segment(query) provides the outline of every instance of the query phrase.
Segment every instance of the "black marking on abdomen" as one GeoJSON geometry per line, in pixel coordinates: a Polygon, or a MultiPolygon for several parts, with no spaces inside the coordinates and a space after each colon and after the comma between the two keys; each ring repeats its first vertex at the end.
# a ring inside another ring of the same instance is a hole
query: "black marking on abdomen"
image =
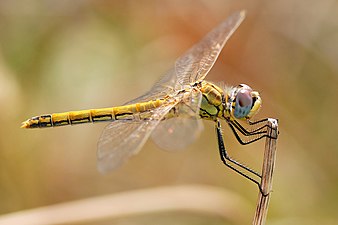
{"type": "Polygon", "coordinates": [[[51,127],[52,125],[52,119],[51,115],[41,115],[39,118],[39,120],[38,127],[43,128],[47,127],[51,127]]]}
{"type": "Polygon", "coordinates": [[[92,122],[101,122],[111,120],[113,120],[112,114],[106,114],[102,115],[98,115],[92,116],[92,122]],[[107,118],[109,119],[104,119],[107,118]]]}
{"type": "Polygon", "coordinates": [[[118,120],[131,120],[135,119],[133,117],[131,118],[132,117],[128,118],[129,117],[123,118],[117,118],[119,117],[128,116],[129,115],[133,115],[133,113],[129,112],[124,112],[126,113],[121,113],[115,114],[115,119],[118,120]]]}
{"type": "Polygon", "coordinates": [[[71,123],[67,120],[69,119],[65,119],[65,120],[54,121],[53,124],[55,126],[63,126],[68,125],[71,123]]]}
{"type": "Polygon", "coordinates": [[[83,118],[71,119],[71,124],[76,124],[87,123],[91,122],[90,119],[90,117],[87,117],[83,118]]]}

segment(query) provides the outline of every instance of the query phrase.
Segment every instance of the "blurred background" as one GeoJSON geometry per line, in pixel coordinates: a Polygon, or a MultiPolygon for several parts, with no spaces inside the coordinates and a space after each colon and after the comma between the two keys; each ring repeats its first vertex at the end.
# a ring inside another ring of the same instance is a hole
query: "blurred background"
{"type": "MultiPolygon", "coordinates": [[[[63,1],[20,1],[1,0],[0,5],[0,154],[0,215],[42,206],[133,190],[164,186],[189,185],[208,185],[224,189],[242,197],[252,208],[252,214],[241,214],[248,225],[252,219],[258,191],[256,186],[224,167],[219,158],[213,123],[206,120],[203,135],[185,151],[174,153],[162,151],[151,141],[147,142],[141,152],[130,160],[121,168],[106,175],[100,174],[96,168],[96,145],[101,132],[106,124],[86,125],[50,129],[26,130],[19,128],[22,121],[39,114],[91,108],[118,106],[146,92],[159,77],[169,68],[180,55],[220,22],[237,10],[247,9],[246,19],[228,42],[214,67],[209,74],[206,80],[233,85],[244,82],[262,94],[263,107],[256,118],[272,117],[279,119],[280,130],[273,193],[269,210],[268,224],[337,224],[338,192],[338,125],[335,117],[338,110],[337,98],[338,78],[338,2],[333,0],[316,1],[312,0],[246,1],[216,0],[180,1],[176,0],[156,1],[95,1],[85,0],[63,1]]],[[[151,221],[157,224],[237,224],[207,215],[184,212],[129,217],[86,224],[147,224],[151,221]]],[[[238,144],[228,128],[223,124],[226,145],[232,156],[260,170],[265,141],[246,146],[238,144]]]]}

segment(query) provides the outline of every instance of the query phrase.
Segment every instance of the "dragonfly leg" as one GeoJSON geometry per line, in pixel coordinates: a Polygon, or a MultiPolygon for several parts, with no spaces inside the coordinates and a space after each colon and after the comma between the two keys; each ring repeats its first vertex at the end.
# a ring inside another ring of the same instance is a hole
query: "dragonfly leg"
{"type": "MultiPolygon", "coordinates": [[[[267,130],[264,128],[267,128],[268,125],[266,124],[256,129],[252,130],[248,130],[244,128],[241,124],[234,120],[233,121],[227,120],[228,124],[235,136],[239,143],[243,145],[249,144],[257,141],[265,137],[267,137],[275,139],[275,137],[271,137],[267,134],[267,130]],[[249,137],[245,139],[240,136],[239,133],[240,133],[246,137],[249,137]]],[[[262,120],[259,122],[267,121],[266,119],[262,120]]]]}
{"type": "MultiPolygon", "coordinates": [[[[241,125],[238,121],[234,120],[228,120],[227,119],[228,123],[232,123],[243,135],[248,136],[262,133],[266,133],[266,130],[263,129],[266,128],[268,126],[266,122],[264,125],[260,126],[259,127],[254,129],[248,130],[241,125]]],[[[255,125],[259,123],[249,123],[250,126],[254,126],[255,125]]],[[[267,120],[264,119],[259,122],[260,123],[267,120]]]]}
{"type": "Polygon", "coordinates": [[[241,168],[247,172],[252,174],[260,178],[261,180],[261,175],[257,172],[238,162],[230,157],[227,152],[225,147],[222,133],[221,126],[219,121],[217,121],[216,128],[217,137],[219,149],[220,156],[223,163],[229,168],[233,170],[242,176],[248,179],[258,185],[260,192],[264,195],[263,191],[262,190],[260,182],[250,176],[239,169],[232,165],[233,164],[241,168]]]}
{"type": "Polygon", "coordinates": [[[253,121],[252,121],[248,119],[247,121],[250,125],[254,125],[260,123],[269,121],[268,120],[268,118],[264,118],[259,120],[253,121]]]}
{"type": "MultiPolygon", "coordinates": [[[[265,125],[262,126],[255,130],[253,131],[257,131],[265,127],[268,127],[268,123],[266,122],[270,119],[268,118],[264,118],[256,121],[250,121],[248,118],[247,122],[250,126],[260,124],[258,123],[263,123],[264,121],[265,125]]],[[[272,138],[274,139],[274,137],[269,137],[272,138]]],[[[278,123],[278,119],[276,119],[277,121],[278,123]]],[[[239,124],[237,121],[235,122],[239,124]]],[[[279,134],[279,131],[278,132],[279,134]]]]}

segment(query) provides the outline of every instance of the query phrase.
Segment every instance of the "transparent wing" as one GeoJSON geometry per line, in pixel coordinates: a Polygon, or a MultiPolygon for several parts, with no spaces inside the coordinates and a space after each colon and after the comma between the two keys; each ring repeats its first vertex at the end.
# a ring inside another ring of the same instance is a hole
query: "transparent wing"
{"type": "Polygon", "coordinates": [[[204,79],[214,64],[220,52],[227,41],[241,23],[245,17],[245,11],[241,11],[235,13],[210,32],[199,42],[192,47],[176,60],[174,68],[170,69],[147,93],[125,104],[129,104],[147,101],[159,98],[183,89],[185,85],[188,85],[197,81],[204,79]]]}
{"type": "Polygon", "coordinates": [[[176,83],[177,77],[174,68],[172,68],[159,80],[155,83],[151,89],[143,95],[126,103],[125,104],[125,105],[132,104],[139,102],[145,102],[150,100],[154,100],[166,96],[166,95],[174,93],[174,88],[176,83]]]}
{"type": "Polygon", "coordinates": [[[220,52],[224,46],[227,41],[234,32],[245,18],[245,11],[241,11],[233,14],[226,20],[219,25],[206,35],[201,41],[196,44],[185,53],[181,57],[177,59],[175,66],[177,78],[177,82],[176,89],[180,86],[196,82],[204,79],[214,64],[220,52]]]}
{"type": "MultiPolygon", "coordinates": [[[[147,93],[125,104],[130,104],[138,102],[143,102],[163,97],[169,94],[176,98],[176,104],[182,100],[176,94],[186,86],[197,81],[204,79],[216,60],[225,43],[240,24],[245,16],[245,12],[241,11],[234,14],[205,36],[200,42],[195,45],[179,58],[177,60],[174,68],[170,69],[147,93]]],[[[144,121],[115,121],[107,126],[104,130],[100,138],[98,146],[98,166],[100,171],[105,171],[116,168],[132,155],[137,153],[148,138],[150,134],[163,118],[175,104],[163,106],[153,110],[153,115],[150,120],[144,121]]],[[[199,108],[199,104],[193,103],[199,98],[187,98],[182,102],[191,110],[181,110],[181,114],[189,115],[180,120],[173,122],[166,122],[155,132],[154,136],[156,139],[166,135],[170,130],[174,131],[172,136],[166,140],[158,142],[164,147],[172,140],[184,139],[185,135],[191,131],[190,142],[196,137],[193,133],[194,129],[199,130],[200,125],[195,114],[192,112],[197,112],[199,108]]],[[[182,146],[190,141],[182,141],[176,145],[182,146]]]]}
{"type": "Polygon", "coordinates": [[[161,148],[170,151],[174,151],[181,150],[185,149],[188,145],[192,144],[200,135],[203,129],[203,125],[202,121],[192,117],[186,118],[176,117],[178,118],[172,118],[161,122],[155,129],[152,133],[152,140],[161,148]]]}
{"type": "Polygon", "coordinates": [[[191,90],[193,91],[182,94],[181,98],[181,102],[175,106],[175,111],[179,116],[164,120],[159,123],[152,133],[152,140],[160,147],[166,150],[179,150],[183,149],[188,145],[195,141],[199,136],[203,129],[203,125],[201,120],[198,117],[202,96],[201,92],[197,90],[191,90]]]}
{"type": "Polygon", "coordinates": [[[151,118],[148,120],[136,121],[118,120],[113,122],[106,126],[102,133],[98,143],[98,149],[97,153],[98,163],[98,168],[100,172],[106,172],[114,169],[118,167],[124,163],[129,157],[139,152],[141,148],[145,143],[149,136],[152,131],[175,104],[163,106],[153,110],[151,118]]]}

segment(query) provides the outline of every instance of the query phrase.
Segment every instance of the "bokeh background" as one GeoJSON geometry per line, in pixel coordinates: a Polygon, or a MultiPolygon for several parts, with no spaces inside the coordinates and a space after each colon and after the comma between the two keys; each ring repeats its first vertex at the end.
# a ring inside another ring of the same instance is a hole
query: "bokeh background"
{"type": "MultiPolygon", "coordinates": [[[[140,153],[121,168],[104,176],[96,171],[96,143],[105,124],[75,126],[54,129],[24,130],[19,128],[22,121],[32,116],[46,113],[121,105],[125,102],[142,94],[174,63],[175,59],[210,30],[233,12],[243,9],[247,9],[247,18],[228,42],[207,79],[231,85],[246,83],[262,93],[263,107],[257,118],[272,117],[279,119],[280,132],[274,182],[274,189],[269,210],[268,224],[338,224],[338,194],[338,126],[336,117],[338,109],[338,2],[333,0],[316,1],[312,0],[242,1],[219,0],[177,1],[95,1],[85,0],[63,1],[50,0],[42,1],[20,1],[0,0],[0,214],[4,214],[58,203],[132,190],[164,186],[172,186],[189,184],[208,185],[222,188],[246,199],[254,211],[257,195],[256,186],[224,167],[219,159],[213,122],[204,122],[205,128],[202,136],[186,150],[175,154],[162,151],[149,140],[140,153]]],[[[137,216],[85,224],[148,224],[155,221],[161,224],[230,224],[234,223],[207,215],[184,212],[137,216]]],[[[260,170],[264,141],[247,146],[240,146],[224,123],[225,141],[232,156],[260,170]]],[[[253,214],[241,214],[250,224],[253,214]]]]}

